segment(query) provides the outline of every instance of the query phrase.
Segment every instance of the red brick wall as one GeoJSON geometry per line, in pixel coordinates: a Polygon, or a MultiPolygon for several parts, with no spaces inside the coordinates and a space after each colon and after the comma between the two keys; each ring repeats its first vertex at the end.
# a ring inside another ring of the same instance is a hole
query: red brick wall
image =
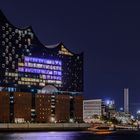
{"type": "Polygon", "coordinates": [[[81,96],[74,96],[74,111],[75,121],[80,122],[84,121],[83,120],[83,97],[81,96]]]}
{"type": "Polygon", "coordinates": [[[45,122],[49,122],[51,117],[51,95],[43,94],[36,94],[35,99],[35,103],[36,117],[35,121],[41,123],[45,122]]]}
{"type": "Polygon", "coordinates": [[[10,113],[10,94],[7,92],[0,92],[0,122],[5,122],[5,123],[10,121],[10,116],[8,115],[10,115],[9,111],[10,113]]]}
{"type": "Polygon", "coordinates": [[[69,121],[70,111],[70,97],[67,95],[56,95],[55,100],[56,98],[55,109],[55,118],[57,122],[68,122],[69,121]]]}
{"type": "Polygon", "coordinates": [[[14,118],[24,118],[25,121],[31,121],[31,115],[32,101],[32,94],[30,93],[29,93],[18,92],[14,93],[14,118]]]}

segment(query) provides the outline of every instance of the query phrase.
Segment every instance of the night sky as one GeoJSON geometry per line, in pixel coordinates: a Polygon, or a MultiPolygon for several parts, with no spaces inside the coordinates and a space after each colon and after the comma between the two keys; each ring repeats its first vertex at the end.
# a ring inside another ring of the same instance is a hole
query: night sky
{"type": "Polygon", "coordinates": [[[65,45],[68,48],[72,51],[77,53],[84,52],[84,70],[85,68],[84,77],[85,87],[84,95],[85,99],[99,98],[106,99],[114,99],[116,102],[118,108],[123,106],[123,88],[128,87],[130,90],[130,106],[131,110],[135,111],[140,109],[140,2],[131,0],[124,1],[106,0],[103,1],[97,0],[32,0],[0,0],[0,8],[4,13],[11,23],[18,27],[25,27],[31,25],[35,32],[38,37],[43,44],[55,44],[62,41],[65,45]]]}

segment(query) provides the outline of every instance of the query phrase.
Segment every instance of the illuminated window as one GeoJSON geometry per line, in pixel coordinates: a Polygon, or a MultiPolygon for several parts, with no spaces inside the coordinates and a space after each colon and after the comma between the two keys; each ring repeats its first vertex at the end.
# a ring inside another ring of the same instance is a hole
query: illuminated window
{"type": "Polygon", "coordinates": [[[5,45],[5,41],[2,41],[2,45],[4,46],[5,45]]]}
{"type": "Polygon", "coordinates": [[[3,53],[2,56],[5,57],[5,53],[3,53]]]}
{"type": "Polygon", "coordinates": [[[2,30],[5,30],[5,28],[6,27],[2,26],[2,30]]]}
{"type": "Polygon", "coordinates": [[[9,33],[9,31],[6,31],[6,35],[10,34],[9,33]]]}
{"type": "Polygon", "coordinates": [[[10,25],[7,23],[4,25],[7,27],[10,25]]]}
{"type": "Polygon", "coordinates": [[[12,28],[10,26],[9,29],[10,33],[12,30],[12,28]]]}

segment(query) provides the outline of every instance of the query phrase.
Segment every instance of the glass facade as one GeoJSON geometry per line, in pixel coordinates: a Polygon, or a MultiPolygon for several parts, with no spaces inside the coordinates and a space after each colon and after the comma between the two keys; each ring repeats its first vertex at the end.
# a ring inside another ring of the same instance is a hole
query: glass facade
{"type": "Polygon", "coordinates": [[[18,28],[12,25],[3,14],[0,10],[0,68],[0,86],[2,89],[11,88],[15,90],[22,91],[26,89],[41,89],[47,85],[51,85],[56,86],[58,90],[63,91],[79,92],[83,92],[83,53],[79,54],[76,54],[70,51],[65,47],[63,43],[61,43],[54,45],[50,48],[42,44],[38,39],[33,31],[32,27],[28,27],[23,29],[18,28]]]}

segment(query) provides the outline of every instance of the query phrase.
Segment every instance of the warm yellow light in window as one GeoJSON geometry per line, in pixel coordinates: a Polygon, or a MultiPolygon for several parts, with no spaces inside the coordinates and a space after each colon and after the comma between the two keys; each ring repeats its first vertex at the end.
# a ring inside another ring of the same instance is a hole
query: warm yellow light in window
{"type": "Polygon", "coordinates": [[[18,66],[24,66],[24,63],[18,63],[18,66]]]}
{"type": "Polygon", "coordinates": [[[59,52],[59,54],[67,55],[72,56],[74,55],[65,48],[64,47],[62,44],[61,49],[59,52]]]}

